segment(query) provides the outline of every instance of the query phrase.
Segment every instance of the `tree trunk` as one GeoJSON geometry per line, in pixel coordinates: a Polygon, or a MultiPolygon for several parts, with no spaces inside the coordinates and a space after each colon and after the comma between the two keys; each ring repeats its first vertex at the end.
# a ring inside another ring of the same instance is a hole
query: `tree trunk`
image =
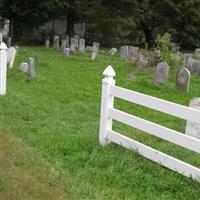
{"type": "Polygon", "coordinates": [[[72,37],[73,37],[74,32],[73,28],[74,30],[75,17],[74,12],[70,12],[67,17],[67,31],[66,31],[69,36],[72,37]]]}
{"type": "Polygon", "coordinates": [[[147,44],[148,42],[148,47],[153,47],[153,42],[154,44],[152,34],[153,29],[150,29],[145,23],[141,21],[141,25],[145,36],[145,40],[147,44]]]}

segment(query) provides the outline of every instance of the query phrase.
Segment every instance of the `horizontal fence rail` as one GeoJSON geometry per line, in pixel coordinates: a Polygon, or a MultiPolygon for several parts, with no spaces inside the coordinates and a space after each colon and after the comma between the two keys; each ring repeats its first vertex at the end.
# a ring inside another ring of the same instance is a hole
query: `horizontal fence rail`
{"type": "Polygon", "coordinates": [[[132,91],[116,86],[111,86],[110,89],[110,95],[130,102],[156,110],[164,113],[178,117],[182,119],[183,119],[199,123],[200,119],[200,113],[198,110],[184,106],[181,105],[157,98],[132,91]]]}
{"type": "Polygon", "coordinates": [[[200,169],[168,155],[154,149],[145,145],[120,134],[112,130],[112,121],[115,120],[130,126],[148,133],[152,135],[193,151],[200,154],[200,140],[196,138],[183,134],[179,132],[149,121],[132,115],[116,109],[114,107],[114,99],[115,97],[149,108],[183,119],[198,123],[200,123],[200,111],[195,109],[184,106],[164,100],[147,95],[132,91],[116,86],[115,85],[115,80],[112,78],[115,76],[115,72],[111,66],[108,66],[105,70],[103,74],[105,77],[102,82],[102,95],[101,106],[100,129],[100,133],[99,137],[101,145],[105,145],[111,142],[115,143],[124,147],[128,149],[133,150],[137,152],[146,158],[151,160],[179,173],[192,178],[200,182],[200,169]]]}

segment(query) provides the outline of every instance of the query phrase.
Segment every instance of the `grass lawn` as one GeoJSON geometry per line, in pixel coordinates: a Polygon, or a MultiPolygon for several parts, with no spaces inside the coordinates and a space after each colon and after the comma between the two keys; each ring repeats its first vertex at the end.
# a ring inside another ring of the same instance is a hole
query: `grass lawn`
{"type": "MultiPolygon", "coordinates": [[[[132,64],[121,60],[118,55],[112,57],[106,54],[100,54],[96,61],[91,61],[89,53],[85,56],[75,55],[67,59],[62,57],[60,53],[50,49],[39,48],[21,47],[14,68],[8,72],[7,95],[0,98],[1,125],[0,140],[0,197],[4,200],[51,199],[108,199],[139,200],[143,199],[154,200],[200,200],[200,184],[192,180],[171,171],[142,157],[135,153],[113,144],[103,147],[99,145],[98,138],[101,92],[101,85],[102,73],[106,66],[111,65],[115,68],[117,85],[184,105],[188,105],[191,98],[200,96],[200,79],[193,77],[191,83],[190,92],[186,94],[179,92],[174,88],[176,70],[172,65],[168,85],[163,87],[153,84],[155,68],[139,70],[132,64]],[[19,64],[27,60],[34,53],[38,54],[39,63],[37,67],[37,77],[32,79],[16,71],[19,64]]],[[[200,155],[194,153],[122,124],[114,122],[114,129],[137,140],[194,165],[200,168],[200,155]]],[[[117,99],[114,105],[119,109],[179,131],[184,132],[186,121],[117,99]]]]}

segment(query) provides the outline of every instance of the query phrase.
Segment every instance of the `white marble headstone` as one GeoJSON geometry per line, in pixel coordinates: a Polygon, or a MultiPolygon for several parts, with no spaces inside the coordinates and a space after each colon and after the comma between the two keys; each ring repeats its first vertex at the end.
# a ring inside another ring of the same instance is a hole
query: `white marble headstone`
{"type": "MultiPolygon", "coordinates": [[[[193,122],[189,121],[187,121],[186,130],[185,132],[186,134],[197,138],[200,139],[200,123],[193,122]]],[[[200,111],[200,98],[195,98],[191,100],[190,103],[190,107],[196,109],[200,111]]],[[[199,120],[200,122],[200,119],[199,120]]]]}
{"type": "Polygon", "coordinates": [[[9,47],[11,48],[8,48],[7,54],[8,58],[7,59],[7,66],[9,69],[13,68],[14,63],[17,51],[14,47],[9,47]]]}

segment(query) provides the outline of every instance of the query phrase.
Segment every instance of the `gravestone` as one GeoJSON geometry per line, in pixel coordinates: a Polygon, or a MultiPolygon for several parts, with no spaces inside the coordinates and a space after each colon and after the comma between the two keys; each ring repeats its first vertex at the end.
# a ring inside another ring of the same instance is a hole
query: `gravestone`
{"type": "Polygon", "coordinates": [[[70,53],[70,49],[69,48],[65,48],[64,47],[63,52],[64,57],[69,57],[70,53]]]}
{"type": "Polygon", "coordinates": [[[130,46],[129,49],[129,59],[133,60],[137,60],[139,56],[139,48],[134,46],[130,46]]]}
{"type": "Polygon", "coordinates": [[[198,49],[195,49],[195,56],[197,60],[200,60],[200,48],[196,48],[198,49]]]}
{"type": "Polygon", "coordinates": [[[129,47],[127,46],[122,46],[120,49],[120,51],[121,59],[126,60],[129,58],[129,47]]]}
{"type": "Polygon", "coordinates": [[[16,44],[14,47],[16,50],[16,55],[18,53],[19,49],[19,48],[16,44]]]}
{"type": "Polygon", "coordinates": [[[148,66],[149,64],[148,58],[147,58],[143,55],[140,53],[139,53],[137,61],[138,67],[144,68],[148,66]]]}
{"type": "MultiPolygon", "coordinates": [[[[186,129],[185,133],[188,135],[193,136],[191,137],[195,137],[199,139],[200,139],[200,123],[193,122],[191,121],[187,121],[186,129]]],[[[190,103],[190,107],[196,109],[200,111],[200,98],[195,98],[191,100],[190,103]]]]}
{"type": "Polygon", "coordinates": [[[29,64],[25,62],[23,62],[22,64],[21,62],[19,69],[18,67],[18,71],[22,72],[23,73],[28,73],[29,68],[29,64]]]}
{"type": "Polygon", "coordinates": [[[34,78],[36,76],[35,67],[35,59],[33,58],[29,58],[29,62],[28,75],[32,78],[34,78]]]}
{"type": "Polygon", "coordinates": [[[196,74],[199,78],[200,76],[200,61],[199,61],[195,59],[189,58],[187,62],[186,68],[190,71],[191,74],[196,74]]]}
{"type": "Polygon", "coordinates": [[[67,47],[68,39],[67,35],[63,35],[65,36],[62,36],[61,46],[61,50],[62,50],[67,47]]]}
{"type": "Polygon", "coordinates": [[[113,55],[117,53],[117,48],[113,48],[108,52],[112,55],[113,55]]]}
{"type": "Polygon", "coordinates": [[[190,72],[187,68],[183,68],[177,72],[176,79],[176,88],[181,91],[188,92],[189,92],[190,80],[190,72]]]}
{"type": "Polygon", "coordinates": [[[92,46],[86,46],[85,50],[89,52],[92,52],[93,48],[92,46]]]}
{"type": "Polygon", "coordinates": [[[189,59],[192,58],[192,54],[187,53],[185,54],[184,55],[184,65],[187,69],[189,59]]]}
{"type": "Polygon", "coordinates": [[[76,39],[75,38],[71,38],[70,45],[70,50],[73,52],[75,52],[76,48],[76,39]]]}
{"type": "Polygon", "coordinates": [[[77,35],[74,36],[75,40],[75,48],[78,48],[79,46],[79,36],[77,35]]]}
{"type": "Polygon", "coordinates": [[[45,43],[45,47],[48,48],[50,47],[50,39],[48,38],[46,38],[45,43]]]}
{"type": "Polygon", "coordinates": [[[59,50],[59,36],[54,36],[54,46],[53,44],[54,49],[59,50]]]}
{"type": "Polygon", "coordinates": [[[69,35],[66,35],[65,39],[66,37],[66,47],[69,48],[70,48],[70,39],[69,35]]]}
{"type": "Polygon", "coordinates": [[[9,69],[13,68],[13,67],[15,60],[17,50],[13,47],[10,47],[7,52],[7,68],[9,69]]]}
{"type": "Polygon", "coordinates": [[[84,54],[85,52],[85,39],[80,39],[79,42],[79,53],[84,54]]]}
{"type": "Polygon", "coordinates": [[[166,85],[168,78],[169,70],[170,68],[168,64],[164,62],[160,62],[157,66],[155,78],[155,83],[158,84],[166,85]]]}
{"type": "Polygon", "coordinates": [[[8,48],[12,47],[11,46],[12,39],[13,38],[9,37],[7,43],[8,48]]]}
{"type": "Polygon", "coordinates": [[[3,41],[3,36],[1,32],[0,33],[0,45],[3,41]]]}
{"type": "Polygon", "coordinates": [[[95,60],[99,50],[100,44],[96,42],[93,42],[93,46],[92,55],[91,59],[94,60],[95,60]]]}

